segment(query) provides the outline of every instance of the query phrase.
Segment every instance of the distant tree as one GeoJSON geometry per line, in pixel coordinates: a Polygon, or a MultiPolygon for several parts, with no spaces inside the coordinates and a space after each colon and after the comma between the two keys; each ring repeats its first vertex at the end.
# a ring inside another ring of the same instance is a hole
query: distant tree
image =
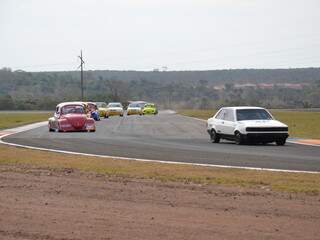
{"type": "Polygon", "coordinates": [[[14,108],[14,103],[12,97],[9,95],[3,95],[5,96],[0,96],[0,110],[13,110],[14,108]]]}
{"type": "Polygon", "coordinates": [[[228,92],[232,91],[234,88],[234,84],[232,83],[225,83],[224,88],[225,86],[225,91],[228,92]]]}

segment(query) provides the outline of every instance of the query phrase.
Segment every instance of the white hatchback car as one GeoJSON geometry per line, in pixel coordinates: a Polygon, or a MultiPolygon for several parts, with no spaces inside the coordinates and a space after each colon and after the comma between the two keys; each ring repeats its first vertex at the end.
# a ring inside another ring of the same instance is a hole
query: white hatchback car
{"type": "Polygon", "coordinates": [[[258,107],[223,107],[212,118],[207,119],[207,130],[210,136],[211,141],[215,143],[219,142],[221,138],[228,140],[234,140],[238,144],[242,144],[246,142],[259,143],[265,144],[274,142],[278,145],[284,145],[289,135],[288,132],[288,126],[274,119],[273,117],[266,109],[258,107]]]}

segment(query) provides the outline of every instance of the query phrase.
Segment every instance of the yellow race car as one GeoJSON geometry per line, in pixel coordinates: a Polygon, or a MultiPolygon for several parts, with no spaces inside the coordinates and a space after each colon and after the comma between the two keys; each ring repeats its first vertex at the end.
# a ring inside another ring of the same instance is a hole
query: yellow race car
{"type": "Polygon", "coordinates": [[[127,116],[132,115],[142,115],[142,108],[141,104],[136,102],[133,102],[129,104],[127,110],[127,116]]]}
{"type": "Polygon", "coordinates": [[[156,106],[154,106],[156,105],[152,103],[149,103],[145,104],[142,110],[142,113],[143,115],[148,114],[154,114],[154,115],[158,114],[158,111],[156,106]]]}
{"type": "Polygon", "coordinates": [[[96,102],[96,104],[98,108],[98,110],[100,117],[102,117],[106,118],[107,110],[107,104],[104,102],[96,102]]]}
{"type": "Polygon", "coordinates": [[[110,116],[118,116],[123,117],[124,112],[122,104],[119,102],[112,102],[107,105],[106,114],[107,119],[110,116]]]}

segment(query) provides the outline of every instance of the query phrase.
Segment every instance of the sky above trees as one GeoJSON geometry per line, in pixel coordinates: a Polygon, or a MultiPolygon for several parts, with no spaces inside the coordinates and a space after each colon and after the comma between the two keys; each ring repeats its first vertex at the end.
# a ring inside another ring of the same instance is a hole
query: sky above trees
{"type": "Polygon", "coordinates": [[[155,0],[51,0],[0,0],[0,67],[10,67],[14,70],[20,69],[33,71],[76,70],[79,64],[77,57],[82,48],[87,69],[152,70],[156,68],[172,70],[195,70],[245,68],[273,68],[318,67],[320,62],[320,1],[316,0],[155,0]]]}

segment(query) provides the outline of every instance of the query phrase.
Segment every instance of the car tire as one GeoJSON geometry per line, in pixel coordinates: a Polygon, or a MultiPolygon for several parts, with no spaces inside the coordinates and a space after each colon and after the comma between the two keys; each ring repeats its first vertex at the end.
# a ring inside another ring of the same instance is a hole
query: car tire
{"type": "Polygon", "coordinates": [[[49,132],[54,132],[54,129],[51,128],[51,124],[50,123],[48,124],[49,132]]]}
{"type": "Polygon", "coordinates": [[[235,135],[235,142],[237,145],[241,145],[245,142],[244,141],[242,134],[240,132],[236,132],[235,135]]]}
{"type": "Polygon", "coordinates": [[[212,143],[219,143],[220,141],[220,135],[216,133],[216,132],[213,128],[210,133],[210,139],[212,143]]]}
{"type": "Polygon", "coordinates": [[[281,146],[285,145],[286,141],[285,137],[284,139],[280,139],[276,140],[276,145],[281,146]]]}
{"type": "Polygon", "coordinates": [[[53,130],[56,132],[62,132],[62,129],[61,131],[60,126],[58,122],[57,126],[58,127],[53,130]]]}

